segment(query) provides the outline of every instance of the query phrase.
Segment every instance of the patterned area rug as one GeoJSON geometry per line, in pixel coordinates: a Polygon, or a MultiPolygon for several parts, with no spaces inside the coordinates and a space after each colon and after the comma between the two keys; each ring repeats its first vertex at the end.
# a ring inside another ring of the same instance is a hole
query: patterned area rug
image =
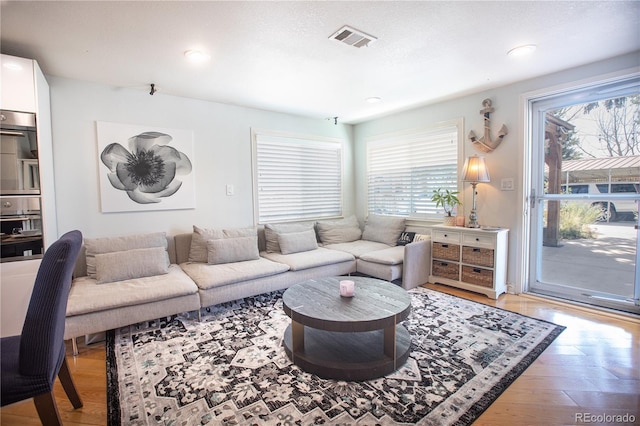
{"type": "Polygon", "coordinates": [[[410,290],[413,311],[404,324],[412,337],[411,356],[402,368],[382,378],[360,382],[348,382],[322,379],[301,370],[290,362],[283,349],[282,336],[290,320],[282,310],[282,292],[269,293],[202,310],[202,321],[198,323],[195,313],[178,315],[109,332],[107,337],[108,425],[385,425],[469,425],[525,370],[565,328],[560,326],[423,288],[410,290]]]}

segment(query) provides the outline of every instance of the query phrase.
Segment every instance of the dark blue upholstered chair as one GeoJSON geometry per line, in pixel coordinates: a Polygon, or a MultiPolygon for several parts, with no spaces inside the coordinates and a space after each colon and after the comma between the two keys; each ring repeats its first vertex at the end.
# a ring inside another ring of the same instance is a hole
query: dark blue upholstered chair
{"type": "Polygon", "coordinates": [[[57,375],[62,385],[74,408],[82,408],[82,402],[75,388],[66,360],[66,352],[63,337],[64,333],[66,308],[75,264],[82,242],[82,233],[76,230],[67,233],[51,245],[45,252],[37,274],[21,335],[7,337],[0,339],[0,407],[33,397],[38,414],[43,425],[57,425],[61,424],[53,392],[53,385],[57,375]]]}

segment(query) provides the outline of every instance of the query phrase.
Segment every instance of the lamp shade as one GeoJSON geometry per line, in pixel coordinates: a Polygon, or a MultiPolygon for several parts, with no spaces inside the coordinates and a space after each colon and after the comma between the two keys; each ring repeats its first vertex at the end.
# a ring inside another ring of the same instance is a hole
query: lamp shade
{"type": "Polygon", "coordinates": [[[480,157],[476,155],[467,158],[464,163],[462,177],[462,181],[467,182],[490,182],[490,178],[488,170],[485,163],[484,157],[480,157]]]}

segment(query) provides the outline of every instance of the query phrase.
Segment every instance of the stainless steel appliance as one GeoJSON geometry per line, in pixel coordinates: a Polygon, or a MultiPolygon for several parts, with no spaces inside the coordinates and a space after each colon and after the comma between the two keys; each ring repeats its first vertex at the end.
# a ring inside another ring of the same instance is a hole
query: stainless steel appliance
{"type": "Polygon", "coordinates": [[[0,175],[1,179],[0,184],[1,195],[31,194],[40,194],[40,183],[38,159],[36,123],[35,114],[2,110],[0,114],[0,147],[1,162],[0,175]]]}
{"type": "Polygon", "coordinates": [[[40,197],[36,196],[18,196],[8,197],[2,196],[0,203],[1,212],[0,217],[1,245],[1,259],[16,258],[20,258],[25,256],[40,255],[43,251],[42,223],[40,197]]]}
{"type": "Polygon", "coordinates": [[[0,172],[0,207],[1,257],[2,261],[9,259],[19,259],[28,256],[42,254],[43,248],[40,184],[35,114],[10,111],[0,111],[0,153],[1,157],[0,172]]]}

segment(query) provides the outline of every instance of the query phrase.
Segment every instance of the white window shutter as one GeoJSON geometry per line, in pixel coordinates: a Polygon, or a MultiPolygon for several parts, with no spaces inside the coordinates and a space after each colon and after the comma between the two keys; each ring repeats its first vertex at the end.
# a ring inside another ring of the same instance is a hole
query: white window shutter
{"type": "Polygon", "coordinates": [[[458,190],[458,129],[455,124],[416,132],[409,134],[380,137],[367,142],[368,213],[398,216],[420,219],[436,218],[443,213],[442,209],[437,210],[431,198],[434,189],[443,188],[454,191],[458,190]]]}
{"type": "Polygon", "coordinates": [[[278,136],[258,132],[254,137],[254,168],[258,223],[264,223],[303,220],[340,216],[342,212],[342,144],[338,141],[311,140],[297,137],[278,136]]]}

